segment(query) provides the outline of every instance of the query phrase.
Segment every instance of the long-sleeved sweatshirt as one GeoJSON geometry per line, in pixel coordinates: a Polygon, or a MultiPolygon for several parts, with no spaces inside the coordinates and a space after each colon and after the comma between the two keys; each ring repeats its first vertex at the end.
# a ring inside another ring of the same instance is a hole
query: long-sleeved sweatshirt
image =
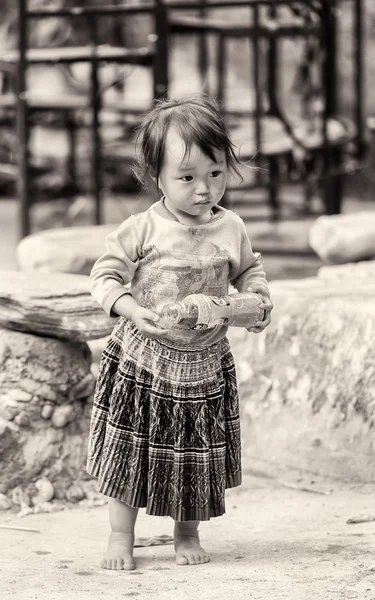
{"type": "MultiPolygon", "coordinates": [[[[195,293],[217,296],[227,296],[230,282],[239,292],[250,291],[255,287],[261,287],[268,295],[268,286],[259,253],[254,253],[243,222],[237,214],[220,206],[215,207],[213,216],[207,223],[195,225],[182,224],[170,214],[161,199],[144,212],[133,215],[123,222],[116,231],[109,234],[106,239],[106,251],[94,264],[90,277],[90,292],[109,316],[117,317],[112,308],[117,299],[126,293],[130,293],[138,304],[159,314],[164,305],[182,300],[190,294],[195,293]]],[[[205,346],[217,342],[225,336],[228,327],[223,325],[209,330],[169,330],[166,339],[179,345],[205,346]]]]}

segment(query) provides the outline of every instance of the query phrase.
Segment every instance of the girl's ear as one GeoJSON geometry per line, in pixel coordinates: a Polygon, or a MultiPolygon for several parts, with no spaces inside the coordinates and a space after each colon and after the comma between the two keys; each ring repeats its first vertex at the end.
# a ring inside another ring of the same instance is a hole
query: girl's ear
{"type": "Polygon", "coordinates": [[[155,187],[156,192],[160,191],[158,190],[160,189],[162,193],[164,193],[163,192],[159,186],[159,180],[155,172],[153,172],[153,171],[149,173],[149,177],[155,187]]]}

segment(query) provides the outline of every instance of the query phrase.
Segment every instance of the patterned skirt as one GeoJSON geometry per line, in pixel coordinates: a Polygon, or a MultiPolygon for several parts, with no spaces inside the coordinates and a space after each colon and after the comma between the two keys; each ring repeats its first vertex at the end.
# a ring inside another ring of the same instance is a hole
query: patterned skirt
{"type": "Polygon", "coordinates": [[[87,472],[98,478],[98,489],[104,495],[119,499],[133,507],[146,507],[146,514],[172,517],[175,521],[208,520],[225,512],[225,489],[241,485],[241,455],[239,410],[235,368],[228,340],[224,339],[208,347],[177,346],[164,340],[152,340],[142,336],[131,321],[120,318],[102,355],[94,399],[89,440],[87,472]]]}

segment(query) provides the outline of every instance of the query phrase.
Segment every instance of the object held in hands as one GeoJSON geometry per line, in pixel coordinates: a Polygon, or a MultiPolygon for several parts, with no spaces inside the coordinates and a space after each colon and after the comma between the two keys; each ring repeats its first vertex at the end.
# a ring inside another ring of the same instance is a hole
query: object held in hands
{"type": "Polygon", "coordinates": [[[188,296],[182,301],[166,305],[162,309],[161,317],[163,321],[163,325],[172,329],[207,329],[224,325],[229,326],[250,328],[254,326],[265,318],[265,310],[260,306],[263,302],[262,296],[254,292],[247,292],[228,295],[223,297],[209,296],[202,294],[192,294],[188,296]]]}

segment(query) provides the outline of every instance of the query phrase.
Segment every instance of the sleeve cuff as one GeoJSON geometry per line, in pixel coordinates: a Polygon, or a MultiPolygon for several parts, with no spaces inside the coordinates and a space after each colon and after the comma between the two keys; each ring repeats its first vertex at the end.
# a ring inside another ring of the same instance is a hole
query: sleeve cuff
{"type": "Polygon", "coordinates": [[[126,295],[132,295],[129,291],[123,288],[119,289],[115,288],[117,289],[112,290],[107,297],[103,303],[102,306],[104,310],[108,316],[114,318],[118,318],[119,315],[112,310],[114,304],[121,296],[126,295]]]}

